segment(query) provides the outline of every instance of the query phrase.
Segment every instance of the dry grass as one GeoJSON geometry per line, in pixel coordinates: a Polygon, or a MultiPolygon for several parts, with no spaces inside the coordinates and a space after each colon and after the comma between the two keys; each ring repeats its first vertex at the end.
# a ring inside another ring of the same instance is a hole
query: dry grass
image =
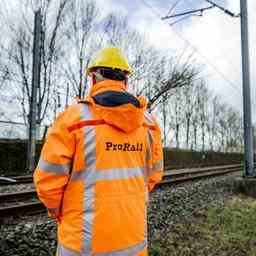
{"type": "Polygon", "coordinates": [[[215,204],[209,205],[207,209],[202,210],[191,217],[183,220],[181,223],[175,224],[172,230],[165,234],[156,234],[152,241],[150,252],[151,256],[165,255],[172,256],[202,256],[256,256],[256,200],[240,195],[239,196],[235,196],[225,202],[225,204],[215,204]]]}

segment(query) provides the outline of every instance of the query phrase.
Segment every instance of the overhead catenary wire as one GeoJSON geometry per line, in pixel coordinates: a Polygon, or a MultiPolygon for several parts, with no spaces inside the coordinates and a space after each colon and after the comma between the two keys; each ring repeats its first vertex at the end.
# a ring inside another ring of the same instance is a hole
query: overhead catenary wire
{"type": "Polygon", "coordinates": [[[171,8],[168,12],[164,17],[161,17],[162,20],[167,19],[181,17],[180,19],[177,19],[173,22],[168,24],[171,26],[172,26],[186,19],[193,17],[201,17],[203,16],[203,12],[210,9],[217,7],[213,5],[206,7],[198,9],[196,9],[180,13],[174,14],[171,13],[171,11],[175,8],[178,1],[174,3],[171,8]],[[197,14],[198,13],[200,14],[197,14]]]}
{"type": "Polygon", "coordinates": [[[26,126],[28,124],[20,122],[16,122],[8,120],[0,120],[0,123],[9,124],[18,125],[22,125],[26,126]]]}
{"type": "Polygon", "coordinates": [[[221,6],[213,1],[209,0],[204,0],[207,2],[213,5],[219,9],[223,11],[227,14],[231,16],[232,17],[238,17],[241,15],[239,14],[235,14],[227,9],[221,6]]]}
{"type": "Polygon", "coordinates": [[[183,16],[191,14],[200,12],[202,15],[203,11],[205,11],[211,9],[215,7],[216,6],[213,5],[203,8],[192,10],[184,12],[171,15],[167,15],[163,17],[160,18],[163,20],[168,19],[176,17],[183,16]]]}
{"type": "MultiPolygon", "coordinates": [[[[228,84],[241,96],[241,94],[240,90],[235,83],[234,83],[227,78],[207,57],[203,54],[191,43],[184,37],[173,28],[173,27],[166,23],[176,34],[176,35],[180,38],[196,52],[197,52],[199,56],[206,60],[206,63],[210,65],[215,71],[217,73],[221,76],[224,81],[228,84]]],[[[159,12],[153,7],[145,0],[141,0],[142,3],[150,9],[152,13],[159,18],[164,22],[166,21],[162,20],[162,16],[160,12],[159,12]]]]}
{"type": "Polygon", "coordinates": [[[181,0],[176,0],[176,2],[172,5],[167,14],[168,15],[170,15],[177,5],[181,0]]]}
{"type": "Polygon", "coordinates": [[[190,18],[194,16],[199,17],[203,16],[201,15],[189,15],[184,17],[183,17],[179,19],[172,23],[169,23],[170,26],[172,26],[186,19],[190,18]]]}
{"type": "MultiPolygon", "coordinates": [[[[230,45],[227,49],[226,47],[225,58],[227,63],[227,57],[232,56],[229,54],[233,54],[233,50],[235,50],[231,47],[235,44],[230,44],[230,45]]],[[[239,74],[240,71],[241,73],[240,69],[237,68],[239,67],[235,67],[232,62],[231,64],[229,60],[228,63],[230,63],[230,69],[231,67],[234,73],[235,74],[239,74]]],[[[212,25],[214,25],[216,29],[216,30],[220,28],[219,27],[217,23],[213,23],[212,25]]],[[[192,1],[191,0],[187,0],[188,2],[188,4],[192,4],[192,1]]]]}

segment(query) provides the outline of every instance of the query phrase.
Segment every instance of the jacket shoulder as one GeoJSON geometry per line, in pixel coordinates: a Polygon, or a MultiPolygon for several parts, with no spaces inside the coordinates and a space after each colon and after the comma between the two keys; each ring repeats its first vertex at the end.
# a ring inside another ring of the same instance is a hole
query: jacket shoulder
{"type": "Polygon", "coordinates": [[[157,125],[157,122],[155,118],[152,114],[147,111],[145,111],[144,116],[144,122],[149,125],[157,125]]]}
{"type": "Polygon", "coordinates": [[[156,117],[152,114],[146,111],[144,115],[144,122],[146,125],[147,126],[152,130],[157,131],[159,133],[161,133],[161,129],[157,121],[156,117]]]}
{"type": "Polygon", "coordinates": [[[60,113],[55,122],[55,123],[59,123],[66,124],[67,126],[72,124],[80,120],[81,118],[81,108],[80,104],[73,104],[65,109],[62,113],[60,113]]]}

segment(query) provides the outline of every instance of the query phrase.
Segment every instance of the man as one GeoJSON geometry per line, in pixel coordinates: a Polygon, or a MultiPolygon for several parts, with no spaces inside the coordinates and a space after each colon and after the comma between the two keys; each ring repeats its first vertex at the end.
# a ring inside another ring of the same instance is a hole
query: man
{"type": "Polygon", "coordinates": [[[70,107],[59,116],[50,131],[42,150],[39,162],[34,174],[34,180],[39,197],[48,209],[49,216],[57,220],[58,224],[58,242],[57,255],[62,256],[93,255],[105,256],[109,255],[118,256],[147,256],[147,219],[146,212],[147,194],[161,178],[163,173],[163,157],[160,131],[156,122],[146,111],[146,101],[141,96],[137,98],[126,92],[127,86],[127,78],[132,72],[120,49],[113,47],[109,47],[98,52],[89,65],[86,73],[92,77],[92,86],[89,94],[85,99],[70,107]]]}

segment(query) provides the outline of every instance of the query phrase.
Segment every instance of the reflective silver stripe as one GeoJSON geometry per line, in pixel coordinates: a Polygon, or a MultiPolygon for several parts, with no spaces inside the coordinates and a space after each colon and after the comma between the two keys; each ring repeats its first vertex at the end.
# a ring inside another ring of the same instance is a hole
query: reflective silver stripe
{"type": "Polygon", "coordinates": [[[151,160],[152,156],[152,151],[153,137],[152,133],[149,129],[147,135],[147,142],[148,142],[146,154],[146,162],[149,162],[151,160]]]}
{"type": "Polygon", "coordinates": [[[152,168],[152,172],[158,171],[163,169],[164,166],[163,161],[164,160],[159,160],[159,161],[153,164],[152,168]]]}
{"type": "Polygon", "coordinates": [[[96,172],[96,181],[105,180],[114,180],[125,179],[129,179],[139,177],[144,177],[144,168],[122,168],[120,169],[102,170],[96,172]]]}
{"type": "Polygon", "coordinates": [[[77,252],[71,249],[66,248],[66,247],[59,242],[57,248],[57,256],[81,256],[81,253],[79,252],[77,252]]]}
{"type": "Polygon", "coordinates": [[[63,174],[68,175],[69,173],[70,168],[70,164],[57,164],[51,163],[41,158],[39,161],[37,168],[41,170],[49,172],[53,172],[57,174],[63,174]]]}
{"type": "MultiPolygon", "coordinates": [[[[136,255],[145,249],[147,245],[147,241],[146,240],[142,242],[131,247],[121,250],[110,252],[102,253],[98,253],[94,254],[93,255],[97,256],[134,256],[136,255]]],[[[60,243],[58,243],[57,252],[57,256],[92,256],[92,255],[92,254],[88,254],[87,252],[81,253],[75,251],[71,249],[66,248],[65,246],[60,243]]]]}
{"type": "Polygon", "coordinates": [[[147,246],[147,242],[145,241],[142,242],[134,246],[127,248],[123,250],[120,250],[107,253],[96,253],[96,256],[135,256],[140,252],[147,246]]]}
{"type": "Polygon", "coordinates": [[[150,114],[146,112],[145,115],[146,122],[151,125],[154,125],[155,123],[151,115],[152,114],[150,114]]]}
{"type": "Polygon", "coordinates": [[[111,169],[101,170],[97,170],[94,172],[83,171],[77,172],[73,172],[71,176],[71,180],[85,180],[87,184],[93,184],[93,182],[104,180],[113,180],[128,179],[135,178],[140,176],[144,176],[145,170],[144,168],[138,168],[121,168],[111,169]]]}
{"type": "Polygon", "coordinates": [[[146,160],[145,158],[146,163],[147,163],[151,160],[152,152],[150,147],[146,149],[146,160]]]}
{"type": "MultiPolygon", "coordinates": [[[[95,130],[94,126],[86,126],[83,128],[84,136],[84,156],[86,169],[82,172],[86,175],[85,180],[85,184],[84,199],[83,203],[84,207],[83,224],[83,240],[82,249],[83,255],[92,255],[92,232],[93,222],[95,214],[95,208],[94,210],[95,204],[95,175],[94,175],[96,168],[96,143],[95,130]],[[90,182],[87,181],[90,180],[90,182]]],[[[86,104],[82,104],[81,115],[82,113],[82,119],[88,120],[92,119],[91,112],[90,114],[89,108],[86,104]]]]}
{"type": "Polygon", "coordinates": [[[148,133],[148,137],[150,145],[152,146],[152,145],[154,141],[152,132],[149,128],[148,133]]]}
{"type": "MultiPolygon", "coordinates": [[[[105,180],[128,179],[139,176],[144,177],[144,168],[123,168],[100,170],[96,170],[96,134],[94,126],[86,126],[83,128],[84,136],[84,150],[85,170],[78,172],[72,172],[71,180],[81,179],[85,181],[85,186],[83,204],[84,209],[83,222],[83,233],[81,253],[80,255],[87,256],[92,256],[92,237],[93,225],[95,214],[95,185],[96,181],[105,180]]],[[[122,250],[101,254],[94,254],[97,255],[129,256],[133,256],[144,249],[147,242],[144,242],[129,248],[122,250]]],[[[82,119],[87,120],[93,119],[87,105],[83,104],[81,111],[81,115],[82,119]]],[[[67,254],[67,256],[74,256],[71,254],[67,254]]]]}
{"type": "Polygon", "coordinates": [[[73,169],[71,176],[70,181],[83,180],[86,174],[84,173],[87,172],[83,170],[81,171],[74,171],[73,169]]]}

